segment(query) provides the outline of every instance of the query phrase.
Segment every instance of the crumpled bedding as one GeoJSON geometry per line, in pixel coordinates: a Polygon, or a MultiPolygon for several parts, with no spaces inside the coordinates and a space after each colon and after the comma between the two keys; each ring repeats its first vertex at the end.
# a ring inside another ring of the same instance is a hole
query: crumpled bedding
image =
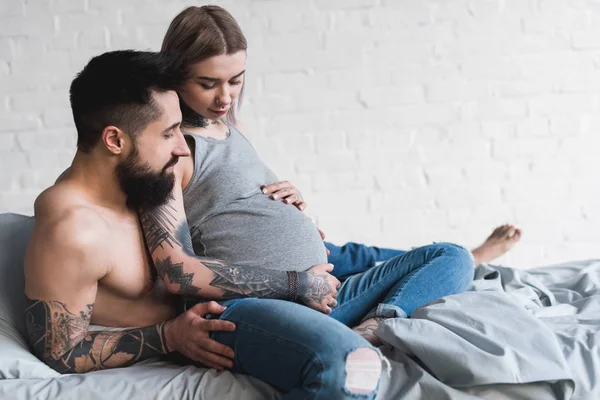
{"type": "Polygon", "coordinates": [[[385,343],[385,353],[392,361],[392,374],[378,399],[471,399],[475,398],[496,399],[600,399],[600,260],[589,260],[530,270],[518,270],[502,266],[480,265],[475,272],[475,279],[468,292],[440,299],[417,310],[410,319],[389,319],[377,332],[385,343]]]}

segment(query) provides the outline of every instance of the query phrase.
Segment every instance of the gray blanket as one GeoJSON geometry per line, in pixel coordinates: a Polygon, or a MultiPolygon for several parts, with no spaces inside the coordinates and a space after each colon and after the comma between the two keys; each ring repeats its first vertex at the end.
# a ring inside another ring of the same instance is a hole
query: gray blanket
{"type": "MultiPolygon", "coordinates": [[[[382,378],[378,399],[543,399],[600,399],[600,328],[600,261],[594,260],[525,271],[490,265],[479,266],[470,291],[441,299],[417,310],[410,319],[388,320],[378,333],[386,344],[383,349],[391,364],[382,378]]],[[[0,379],[0,398],[23,399],[29,398],[166,399],[172,398],[205,399],[255,399],[278,398],[279,394],[267,385],[251,378],[224,372],[219,373],[193,367],[176,367],[160,362],[149,362],[128,368],[95,372],[87,374],[35,379],[0,379]]]]}
{"type": "Polygon", "coordinates": [[[474,282],[468,292],[443,298],[417,310],[410,319],[388,320],[378,333],[386,343],[385,352],[392,361],[392,373],[390,378],[385,380],[381,399],[471,399],[475,398],[498,399],[600,399],[600,261],[594,260],[524,271],[498,266],[482,265],[477,268],[474,282]]]}

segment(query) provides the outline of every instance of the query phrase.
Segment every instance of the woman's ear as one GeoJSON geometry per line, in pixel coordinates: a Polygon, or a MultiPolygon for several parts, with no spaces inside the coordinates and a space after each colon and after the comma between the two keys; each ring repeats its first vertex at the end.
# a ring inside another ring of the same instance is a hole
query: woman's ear
{"type": "Polygon", "coordinates": [[[115,154],[122,154],[124,147],[124,133],[118,128],[114,126],[108,126],[103,130],[101,138],[105,146],[111,153],[115,154]]]}

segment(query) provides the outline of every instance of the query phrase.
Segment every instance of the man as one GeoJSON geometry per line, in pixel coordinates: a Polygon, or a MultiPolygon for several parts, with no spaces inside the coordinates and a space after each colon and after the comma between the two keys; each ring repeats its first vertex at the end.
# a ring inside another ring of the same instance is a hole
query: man
{"type": "MultiPolygon", "coordinates": [[[[177,317],[174,299],[156,278],[156,274],[147,253],[137,214],[138,210],[153,209],[167,202],[175,184],[174,168],[179,158],[189,156],[189,149],[180,131],[181,114],[175,88],[182,84],[185,75],[179,63],[166,55],[146,52],[118,51],[95,57],[73,81],[70,92],[73,113],[78,135],[78,150],[69,171],[62,179],[39,196],[35,204],[36,225],[30,241],[25,261],[27,307],[26,312],[30,341],[36,356],[61,373],[81,372],[126,366],[148,358],[178,352],[190,359],[212,366],[226,356],[235,371],[251,374],[295,396],[321,398],[350,398],[362,393],[367,399],[375,396],[381,370],[380,354],[368,342],[331,318],[302,305],[273,299],[296,300],[316,309],[334,304],[338,282],[329,272],[332,268],[325,263],[305,272],[280,271],[232,266],[222,261],[207,259],[196,265],[196,278],[192,286],[190,276],[178,275],[177,289],[201,290],[209,298],[248,298],[227,309],[214,302],[198,304],[177,317]],[[249,330],[226,321],[205,319],[206,314],[237,313],[249,315],[258,308],[271,310],[261,313],[261,330],[249,330]],[[238,283],[249,288],[245,293],[233,293],[218,285],[220,268],[238,271],[238,283]],[[229,334],[236,352],[209,338],[212,331],[229,334]],[[125,328],[120,331],[88,331],[90,324],[125,328]],[[281,324],[292,331],[284,338],[279,336],[281,324]],[[370,372],[367,379],[358,375],[366,366],[370,372]]],[[[170,259],[155,264],[156,270],[163,271],[170,259]]],[[[161,242],[170,238],[157,236],[161,242]]]]}

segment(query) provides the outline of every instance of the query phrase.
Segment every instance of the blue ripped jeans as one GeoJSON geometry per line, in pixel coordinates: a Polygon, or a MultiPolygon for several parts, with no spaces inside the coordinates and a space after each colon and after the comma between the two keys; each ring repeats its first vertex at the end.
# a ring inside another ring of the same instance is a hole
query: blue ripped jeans
{"type": "Polygon", "coordinates": [[[347,386],[347,356],[356,349],[366,348],[378,351],[350,328],[370,317],[408,317],[416,308],[441,297],[465,291],[473,277],[474,265],[469,251],[454,244],[439,243],[400,253],[379,265],[375,265],[390,250],[370,248],[361,245],[349,244],[340,248],[327,244],[331,252],[329,260],[339,263],[333,271],[344,280],[337,296],[338,305],[329,316],[295,303],[268,299],[236,299],[219,302],[228,307],[219,318],[234,322],[238,328],[233,332],[214,332],[210,335],[216,340],[233,348],[235,355],[233,371],[251,375],[268,383],[285,393],[282,399],[374,399],[377,389],[361,394],[350,391],[347,386]]]}

